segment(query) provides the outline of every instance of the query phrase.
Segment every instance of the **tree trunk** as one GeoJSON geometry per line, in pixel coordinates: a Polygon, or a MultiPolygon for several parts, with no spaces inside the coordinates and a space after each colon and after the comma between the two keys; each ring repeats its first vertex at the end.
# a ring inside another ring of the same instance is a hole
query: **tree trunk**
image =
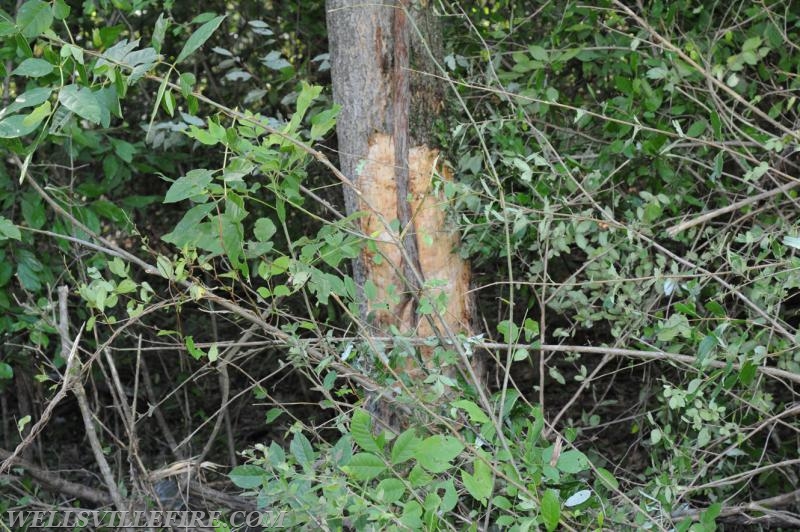
{"type": "MultiPolygon", "coordinates": [[[[361,291],[362,317],[374,333],[385,334],[395,327],[403,334],[446,337],[454,333],[471,333],[472,303],[468,294],[470,275],[468,264],[454,253],[459,244],[458,234],[447,226],[443,198],[432,191],[435,180],[452,180],[452,172],[443,162],[431,139],[434,123],[443,108],[444,82],[427,74],[439,74],[434,59],[441,53],[441,35],[437,19],[425,2],[415,2],[413,8],[404,0],[377,4],[351,0],[327,0],[327,18],[334,99],[341,107],[337,128],[341,170],[353,183],[344,190],[347,213],[367,212],[359,221],[364,235],[372,240],[354,266],[354,278],[361,291]],[[448,298],[440,313],[426,312],[444,294],[448,298]],[[362,287],[372,284],[374,288],[366,291],[375,297],[367,298],[362,287]]],[[[423,380],[426,373],[442,365],[433,359],[433,350],[420,350],[420,364],[407,364],[402,370],[415,381],[423,380]]]]}

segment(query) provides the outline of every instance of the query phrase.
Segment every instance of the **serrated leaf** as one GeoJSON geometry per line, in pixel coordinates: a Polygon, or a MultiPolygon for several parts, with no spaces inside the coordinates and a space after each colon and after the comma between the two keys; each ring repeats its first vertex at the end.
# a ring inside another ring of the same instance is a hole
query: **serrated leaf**
{"type": "Polygon", "coordinates": [[[208,21],[195,31],[187,40],[183,48],[176,59],[176,63],[180,63],[188,57],[205,43],[219,26],[226,17],[226,15],[218,16],[208,21]]]}
{"type": "Polygon", "coordinates": [[[391,453],[391,461],[393,465],[398,465],[414,457],[421,441],[416,435],[414,428],[409,428],[399,436],[398,436],[393,445],[391,453]]]}
{"type": "Polygon", "coordinates": [[[344,471],[356,480],[367,481],[376,477],[386,470],[386,466],[382,459],[374,454],[366,452],[362,452],[353,456],[346,466],[341,467],[344,471]]]}
{"type": "Polygon", "coordinates": [[[65,107],[77,115],[96,124],[100,123],[102,115],[100,103],[91,89],[74,84],[63,86],[59,92],[59,102],[65,107]]]}
{"type": "Polygon", "coordinates": [[[383,502],[389,504],[393,503],[401,499],[405,492],[405,486],[402,481],[396,478],[388,478],[381,481],[378,485],[375,491],[377,498],[383,502]]]}
{"type": "Polygon", "coordinates": [[[353,439],[363,450],[380,454],[381,450],[371,433],[371,415],[362,409],[356,409],[353,414],[350,427],[350,432],[353,439]]]}
{"type": "Polygon", "coordinates": [[[422,516],[423,510],[422,506],[416,501],[410,501],[405,503],[403,513],[400,520],[403,525],[412,530],[419,530],[423,528],[422,516]]]}
{"type": "Polygon", "coordinates": [[[252,489],[260,487],[262,484],[265,472],[261,467],[254,465],[242,465],[234,468],[229,474],[229,478],[233,484],[242,489],[252,489]]]}
{"type": "Polygon", "coordinates": [[[313,464],[315,456],[312,445],[303,433],[298,432],[294,436],[290,445],[290,451],[294,456],[299,464],[305,467],[310,468],[313,464]]]}
{"type": "Polygon", "coordinates": [[[464,486],[473,498],[481,502],[482,505],[486,506],[494,488],[491,469],[484,461],[476,458],[473,464],[474,473],[470,474],[462,470],[462,479],[464,486]]]}
{"type": "Polygon", "coordinates": [[[462,452],[464,448],[460,441],[453,437],[441,435],[435,435],[427,438],[420,443],[416,458],[424,468],[433,473],[441,473],[452,467],[451,461],[455,458],[462,452]]]}
{"type": "Polygon", "coordinates": [[[691,337],[691,328],[687,318],[685,315],[676,313],[671,315],[667,321],[661,325],[660,329],[657,334],[657,339],[660,341],[670,341],[679,336],[686,338],[691,337]]]}
{"type": "Polygon", "coordinates": [[[17,240],[21,240],[21,234],[17,226],[12,222],[6,218],[0,215],[0,240],[13,239],[17,240]]]}

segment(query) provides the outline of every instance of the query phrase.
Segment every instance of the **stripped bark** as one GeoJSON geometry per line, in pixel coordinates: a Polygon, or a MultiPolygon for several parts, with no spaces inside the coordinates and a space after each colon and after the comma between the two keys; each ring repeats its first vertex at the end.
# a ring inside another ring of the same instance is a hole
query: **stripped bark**
{"type": "MultiPolygon", "coordinates": [[[[443,86],[425,73],[436,73],[434,57],[441,51],[441,38],[436,18],[425,2],[414,2],[413,7],[405,0],[370,5],[353,0],[329,0],[327,19],[329,36],[334,99],[341,107],[337,128],[341,170],[352,182],[353,188],[344,190],[347,213],[367,212],[360,220],[362,232],[375,242],[367,246],[354,266],[354,278],[360,290],[362,316],[372,328],[368,333],[386,333],[391,327],[420,336],[445,336],[445,330],[470,334],[473,311],[468,293],[470,280],[469,265],[454,252],[459,246],[459,235],[448,225],[443,195],[434,191],[435,180],[452,180],[452,173],[441,159],[432,137],[434,123],[441,111],[443,86]],[[447,294],[447,304],[440,321],[418,315],[420,296],[435,300],[442,293],[447,294]],[[368,302],[362,288],[368,281],[375,285],[377,296],[368,302]],[[432,281],[441,281],[433,290],[426,285],[432,281]]],[[[416,380],[423,378],[425,371],[434,367],[433,350],[421,350],[422,367],[402,368],[416,380]]]]}

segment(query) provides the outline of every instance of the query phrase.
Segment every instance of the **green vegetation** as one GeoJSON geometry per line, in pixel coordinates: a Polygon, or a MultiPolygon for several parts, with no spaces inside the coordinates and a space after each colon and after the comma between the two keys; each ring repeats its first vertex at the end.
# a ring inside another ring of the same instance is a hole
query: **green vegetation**
{"type": "MultiPolygon", "coordinates": [[[[435,75],[449,88],[436,136],[456,176],[438,183],[473,269],[477,336],[458,335],[458,343],[407,335],[375,336],[365,327],[350,264],[376,237],[360,234],[343,205],[335,132],[338,107],[332,100],[323,3],[123,0],[24,0],[0,13],[1,145],[0,184],[0,512],[70,506],[113,509],[158,507],[165,482],[179,485],[191,508],[224,511],[217,529],[229,530],[224,513],[237,508],[287,510],[286,526],[311,530],[692,530],[800,527],[798,390],[800,386],[800,230],[797,194],[800,175],[800,7],[790,2],[551,2],[529,7],[513,1],[444,2],[434,6],[445,22],[445,54],[435,75]],[[488,383],[476,383],[455,371],[459,352],[491,354],[488,383]],[[366,392],[383,396],[406,420],[397,432],[378,425],[366,392]],[[421,348],[432,349],[441,365],[417,381],[402,371],[421,348]]],[[[421,313],[435,317],[444,303],[422,298],[421,313]]]]}

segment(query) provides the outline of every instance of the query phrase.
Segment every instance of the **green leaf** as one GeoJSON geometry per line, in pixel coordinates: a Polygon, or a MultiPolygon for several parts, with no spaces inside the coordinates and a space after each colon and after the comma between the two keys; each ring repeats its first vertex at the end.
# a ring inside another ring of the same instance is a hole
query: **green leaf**
{"type": "Polygon", "coordinates": [[[205,218],[215,207],[214,203],[198,204],[188,211],[177,225],[173,231],[162,237],[163,241],[171,243],[180,248],[186,245],[196,246],[199,239],[202,235],[198,231],[198,227],[205,218]]]}
{"type": "Polygon", "coordinates": [[[712,334],[708,334],[701,341],[698,347],[697,357],[700,362],[703,362],[707,356],[713,352],[714,348],[718,345],[718,341],[716,337],[712,334]]]}
{"type": "Polygon", "coordinates": [[[533,59],[539,61],[547,61],[548,57],[548,52],[543,47],[536,45],[529,45],[528,49],[533,59]]]}
{"type": "Polygon", "coordinates": [[[59,92],[59,102],[65,107],[77,115],[96,124],[100,123],[102,115],[102,110],[99,102],[92,90],[75,84],[63,86],[59,92]]]}
{"type": "Polygon", "coordinates": [[[398,436],[393,445],[391,453],[391,461],[393,465],[398,465],[414,457],[417,452],[421,440],[417,437],[414,428],[409,428],[399,436],[398,436]]]}
{"type": "Polygon", "coordinates": [[[452,406],[465,410],[468,414],[471,422],[480,424],[490,422],[489,418],[479,406],[473,402],[468,400],[460,400],[452,403],[452,406]]]}
{"type": "Polygon", "coordinates": [[[744,52],[750,51],[751,52],[757,50],[761,46],[762,40],[760,37],[750,37],[743,43],[742,50],[744,52]]]}
{"type": "Polygon", "coordinates": [[[7,380],[12,379],[14,374],[12,366],[4,362],[0,362],[0,380],[7,380]]]}
{"type": "Polygon", "coordinates": [[[692,137],[694,138],[699,136],[705,131],[707,124],[704,120],[699,120],[701,121],[694,122],[689,128],[686,133],[687,137],[692,137]]]}
{"type": "Polygon", "coordinates": [[[743,385],[748,386],[752,383],[755,376],[757,372],[757,366],[750,360],[746,360],[742,365],[739,374],[739,380],[743,385]]]}
{"type": "Polygon", "coordinates": [[[686,338],[691,337],[691,329],[687,317],[681,314],[675,314],[671,315],[667,321],[661,325],[661,327],[657,335],[657,339],[660,341],[670,341],[679,336],[686,338]]]}
{"type": "Polygon", "coordinates": [[[436,513],[442,504],[442,500],[436,492],[431,492],[426,495],[423,504],[423,508],[426,513],[436,513]]]}
{"type": "Polygon", "coordinates": [[[386,470],[386,466],[382,459],[374,454],[366,452],[355,454],[347,465],[342,467],[345,472],[356,480],[367,481],[376,477],[386,470]]]}
{"type": "Polygon", "coordinates": [[[53,19],[52,8],[50,4],[41,0],[29,0],[19,8],[17,13],[16,24],[19,31],[25,38],[34,38],[41,34],[51,26],[53,19]]]}
{"type": "Polygon", "coordinates": [[[378,485],[375,491],[377,498],[383,502],[389,504],[396,502],[405,494],[405,486],[401,480],[394,478],[388,478],[381,481],[378,485]]]}
{"type": "Polygon", "coordinates": [[[542,516],[545,526],[548,531],[553,531],[558,525],[560,517],[560,504],[558,492],[555,490],[547,489],[541,499],[541,510],[542,516]]]}
{"type": "Polygon", "coordinates": [[[650,436],[650,440],[652,445],[656,445],[661,441],[662,437],[662,433],[660,429],[659,428],[655,428],[651,431],[650,436]]]}
{"type": "Polygon", "coordinates": [[[184,339],[185,345],[188,351],[192,357],[196,360],[201,359],[205,354],[201,349],[197,348],[194,341],[193,336],[186,336],[184,339]]]}
{"type": "Polygon", "coordinates": [[[38,106],[47,100],[52,92],[51,87],[36,87],[38,88],[31,89],[16,97],[14,101],[0,113],[0,116],[9,114],[25,108],[38,106]]]}
{"type": "Polygon", "coordinates": [[[619,487],[619,483],[612,473],[606,469],[601,467],[597,467],[596,470],[599,480],[608,488],[612,490],[617,490],[619,487]]]}
{"type": "Polygon", "coordinates": [[[593,491],[586,489],[580,490],[571,495],[564,503],[564,507],[571,508],[582,505],[584,503],[591,497],[593,491]]]}
{"type": "Polygon", "coordinates": [[[43,278],[44,267],[40,261],[29,251],[25,250],[21,250],[18,255],[17,271],[17,275],[23,287],[28,290],[35,292],[41,289],[43,278]]]}
{"type": "Polygon", "coordinates": [[[36,108],[24,118],[22,123],[24,127],[31,127],[36,128],[51,112],[51,106],[49,101],[45,101],[44,103],[36,108]]]}
{"type": "Polygon", "coordinates": [[[260,218],[255,222],[254,229],[254,235],[259,242],[269,242],[272,237],[276,232],[276,227],[270,218],[260,218]]]}
{"type": "Polygon", "coordinates": [[[206,169],[196,169],[190,171],[184,176],[173,182],[165,197],[163,203],[174,203],[180,201],[202,194],[206,186],[211,183],[213,176],[213,171],[206,169]]]}
{"type": "Polygon", "coordinates": [[[26,123],[27,115],[12,115],[0,121],[0,138],[16,138],[24,136],[32,132],[37,128],[39,124],[34,124],[26,123]]]}
{"type": "Polygon", "coordinates": [[[64,0],[56,0],[53,6],[53,13],[54,17],[58,20],[64,20],[69,16],[71,9],[64,0]]]}
{"type": "Polygon", "coordinates": [[[0,287],[5,286],[9,281],[13,275],[14,269],[10,261],[0,261],[0,287]]]}
{"type": "Polygon", "coordinates": [[[151,39],[151,43],[156,52],[160,53],[163,42],[167,29],[169,25],[169,20],[165,18],[164,13],[160,13],[155,25],[151,39]]]}
{"type": "Polygon", "coordinates": [[[315,454],[312,445],[302,432],[297,432],[294,436],[290,445],[290,451],[297,460],[299,464],[307,468],[312,468],[315,457],[315,454]]]}
{"type": "Polygon", "coordinates": [[[19,433],[21,434],[24,430],[25,426],[29,424],[31,420],[31,415],[27,415],[23,417],[17,422],[17,428],[19,433]]]}
{"type": "Polygon", "coordinates": [[[228,475],[231,482],[238,487],[244,489],[253,489],[261,486],[266,472],[261,467],[254,465],[242,465],[234,468],[228,475]]]}
{"type": "Polygon", "coordinates": [[[318,97],[322,90],[322,86],[313,86],[304,81],[301,84],[301,91],[297,98],[296,109],[289,123],[286,127],[285,131],[289,133],[296,131],[300,124],[305,114],[313,100],[318,97]]]}
{"type": "Polygon", "coordinates": [[[418,462],[426,469],[433,473],[441,473],[447,471],[452,465],[450,462],[460,454],[464,448],[460,441],[453,437],[441,435],[434,435],[423,440],[419,446],[417,457],[418,462]]]}
{"type": "Polygon", "coordinates": [[[11,74],[21,76],[37,78],[50,74],[53,70],[53,65],[49,62],[45,60],[36,58],[27,58],[18,66],[13,70],[11,74]]]}
{"type": "Polygon", "coordinates": [[[206,42],[226,17],[225,15],[215,17],[204,24],[193,33],[186,42],[183,48],[176,59],[176,63],[180,63],[188,57],[206,42]]]}
{"type": "Polygon", "coordinates": [[[283,410],[279,408],[272,408],[266,412],[265,423],[268,424],[272,423],[276,419],[283,413],[283,410]]]}
{"type": "Polygon", "coordinates": [[[160,275],[166,279],[172,279],[174,275],[174,269],[172,263],[169,258],[162,255],[158,255],[156,262],[157,268],[160,275]]]}
{"type": "Polygon", "coordinates": [[[513,356],[513,362],[517,362],[525,360],[529,358],[529,353],[527,349],[523,348],[519,348],[514,351],[513,356]]]}
{"type": "Polygon", "coordinates": [[[523,325],[525,341],[529,342],[540,334],[540,330],[538,322],[527,317],[523,325]]]}
{"type": "Polygon", "coordinates": [[[218,358],[219,354],[218,347],[217,343],[213,343],[209,348],[208,354],[208,358],[210,362],[215,362],[218,358]]]}
{"type": "Polygon", "coordinates": [[[783,237],[782,243],[785,245],[791,247],[795,249],[800,249],[800,237],[789,236],[787,235],[783,237]]]}
{"type": "Polygon", "coordinates": [[[310,136],[311,140],[316,140],[320,139],[335,126],[337,116],[341,107],[337,105],[332,108],[321,112],[314,115],[311,120],[312,128],[311,126],[310,136]]]}
{"type": "Polygon", "coordinates": [[[497,324],[497,330],[503,335],[504,343],[513,343],[518,341],[519,337],[519,326],[508,320],[504,320],[497,324]]]}
{"type": "Polygon", "coordinates": [[[401,523],[412,530],[419,530],[423,528],[423,523],[421,519],[423,508],[417,501],[409,501],[404,506],[404,511],[401,517],[401,523]]]}
{"type": "Polygon", "coordinates": [[[488,500],[491,496],[494,488],[491,469],[484,461],[476,458],[473,463],[474,473],[470,474],[462,470],[462,480],[465,487],[472,497],[481,502],[484,507],[488,504],[488,500]]]}
{"type": "Polygon", "coordinates": [[[577,450],[569,450],[561,454],[558,459],[557,468],[564,473],[576,474],[589,468],[590,464],[588,458],[581,452],[577,450]]]}
{"type": "Polygon", "coordinates": [[[3,240],[10,239],[21,240],[21,234],[17,226],[9,220],[2,216],[0,216],[0,241],[3,240]]]}
{"type": "Polygon", "coordinates": [[[372,435],[371,426],[371,415],[362,409],[356,409],[353,414],[350,427],[350,432],[353,439],[363,450],[376,453],[382,452],[380,448],[372,435]]]}
{"type": "Polygon", "coordinates": [[[720,515],[722,508],[722,503],[718,502],[712,504],[705,510],[701,514],[700,521],[707,526],[706,530],[716,530],[715,522],[716,518],[720,515]]]}
{"type": "Polygon", "coordinates": [[[135,292],[138,286],[135,282],[129,279],[125,279],[121,280],[114,291],[118,294],[123,294],[135,292]]]}

